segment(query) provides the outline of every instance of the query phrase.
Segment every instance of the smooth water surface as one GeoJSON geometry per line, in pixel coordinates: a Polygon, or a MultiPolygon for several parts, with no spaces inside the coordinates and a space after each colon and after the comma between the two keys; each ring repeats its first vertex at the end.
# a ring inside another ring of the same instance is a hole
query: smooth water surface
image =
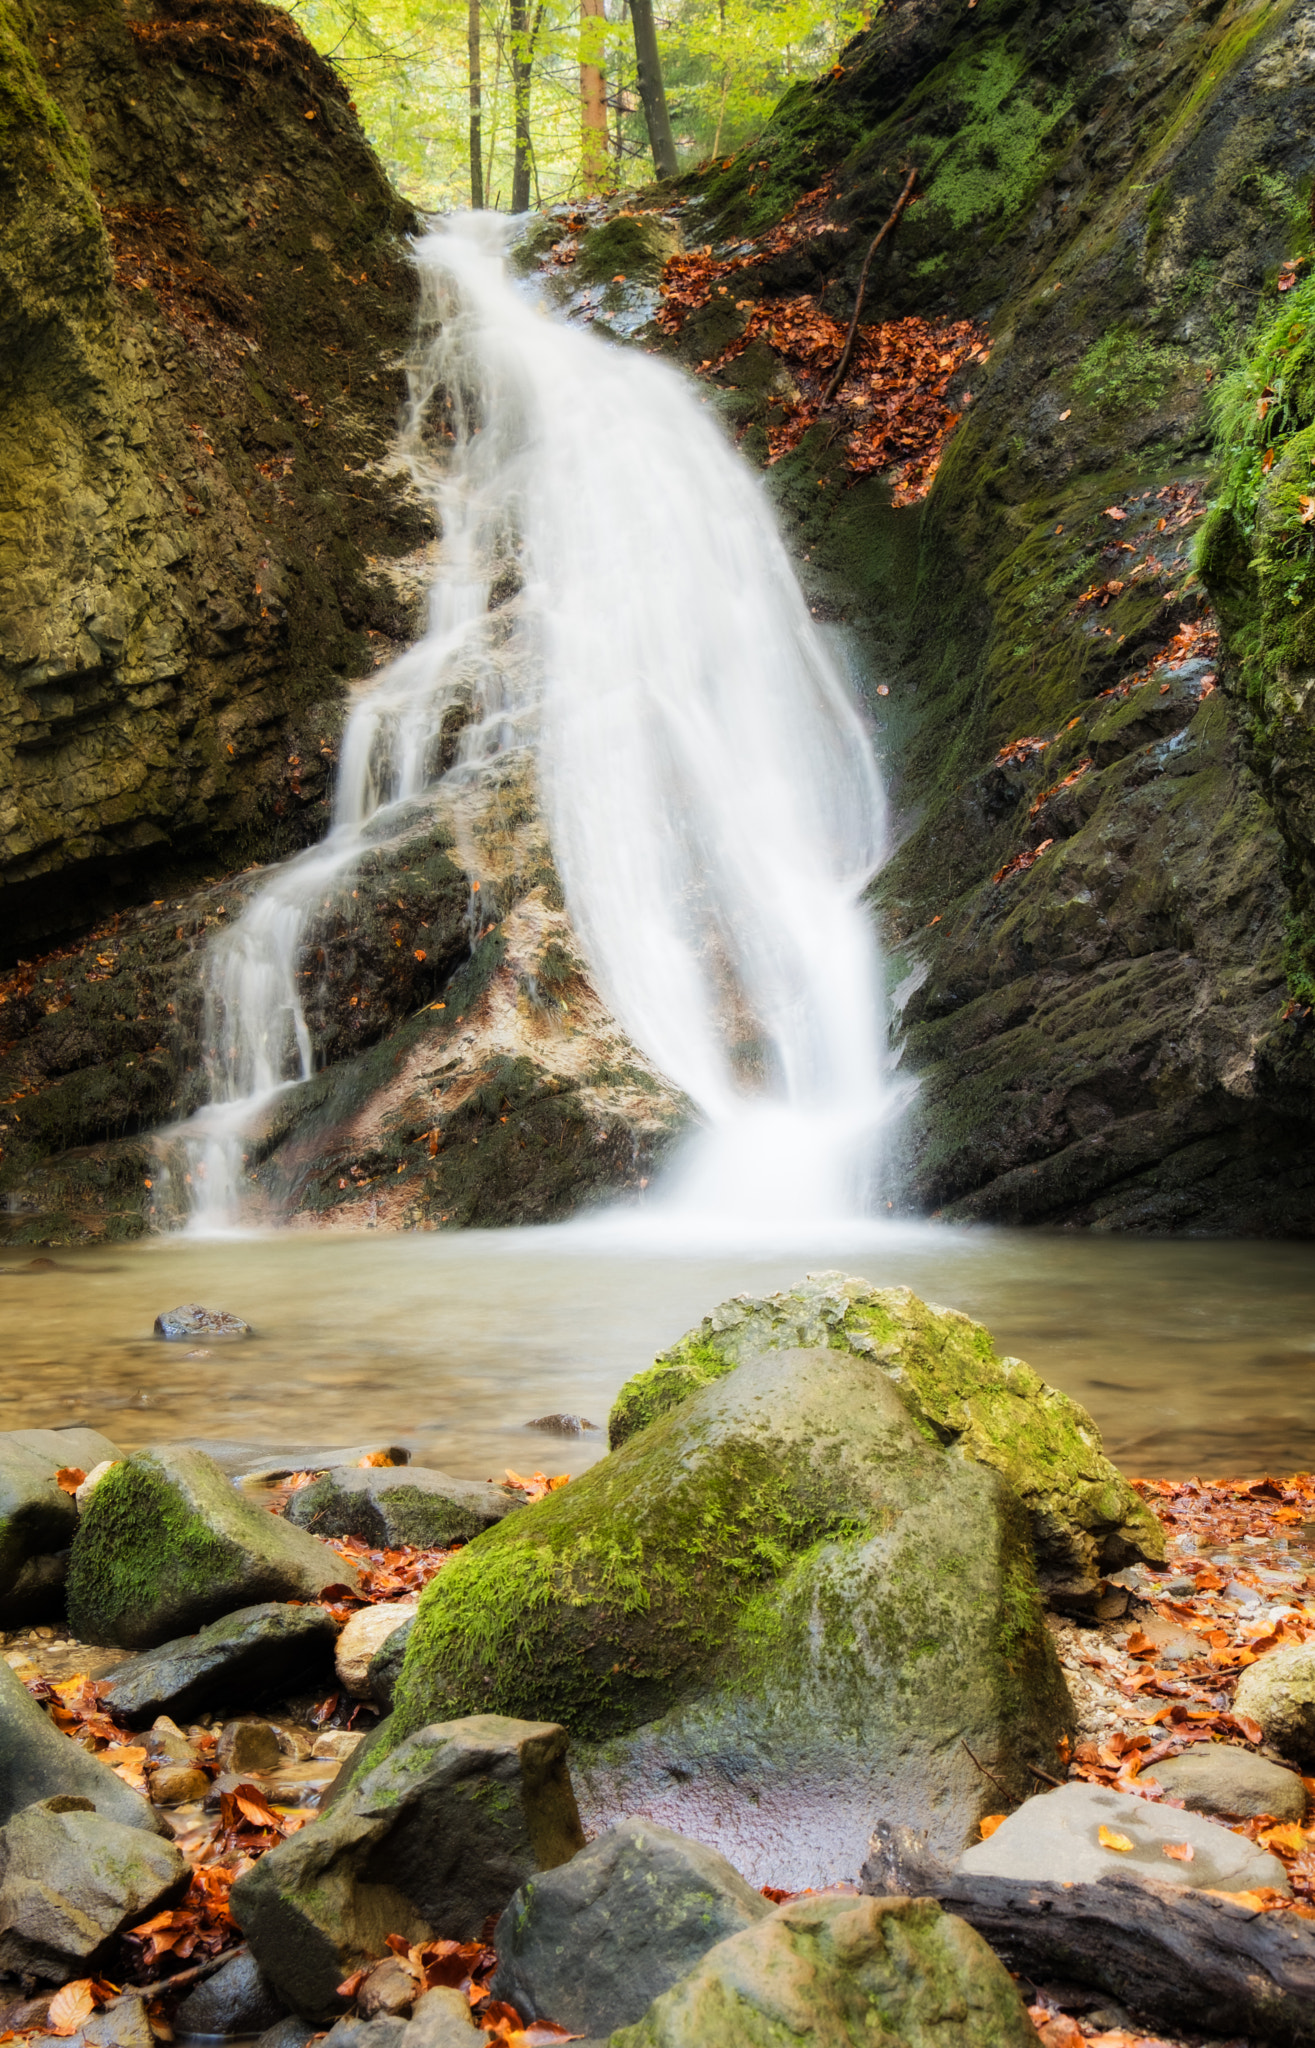
{"type": "Polygon", "coordinates": [[[1020,1356],[1094,1412],[1110,1452],[1127,1472],[1176,1476],[1308,1469],[1315,1461],[1315,1264],[1308,1246],[1114,1239],[926,1226],[888,1229],[771,1253],[641,1251],[596,1229],[431,1235],[285,1233],[209,1242],[181,1239],[53,1254],[54,1270],[30,1268],[27,1253],[9,1253],[1,1277],[0,1428],[85,1420],[129,1448],[183,1434],[239,1437],[273,1446],[405,1438],[416,1457],[468,1476],[500,1475],[505,1468],[580,1472],[602,1453],[604,1436],[562,1441],[526,1430],[526,1422],[550,1410],[581,1413],[602,1425],[619,1384],[731,1293],[766,1294],[810,1272],[838,1268],[882,1285],[899,1284],[986,1321],[1002,1350],[1020,1356]],[[255,1329],[253,1339],[191,1355],[151,1336],[156,1312],[190,1300],[240,1313],[255,1329]]]}

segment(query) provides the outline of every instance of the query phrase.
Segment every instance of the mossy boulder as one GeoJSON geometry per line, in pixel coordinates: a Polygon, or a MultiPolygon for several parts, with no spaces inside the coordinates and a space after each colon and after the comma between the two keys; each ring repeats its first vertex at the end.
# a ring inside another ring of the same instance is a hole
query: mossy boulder
{"type": "Polygon", "coordinates": [[[289,1502],[286,1519],[297,1527],[328,1537],[356,1536],[376,1546],[440,1547],[469,1540],[521,1503],[520,1498],[493,1484],[456,1478],[437,1470],[411,1466],[399,1469],[346,1467],[325,1472],[308,1487],[297,1489],[289,1502]]]}
{"type": "Polygon", "coordinates": [[[609,2048],[776,2048],[786,2040],[803,2048],[850,2048],[858,2041],[900,2044],[900,2048],[1031,2048],[1037,2039],[1019,1990],[981,1935],[929,1899],[851,1897],[843,1895],[788,1901],[758,1925],[716,1945],[670,1990],[661,1995],[637,2024],[613,2033],[609,2048]]]}
{"type": "Polygon", "coordinates": [[[68,1614],[75,1636],[86,1642],[143,1650],[194,1632],[236,1610],[268,1602],[315,1601],[329,1584],[356,1584],[357,1571],[339,1554],[242,1497],[214,1460],[194,1449],[142,1451],[106,1473],[90,1498],[74,1539],[68,1582],[68,1614]]]}
{"type": "Polygon", "coordinates": [[[172,1843],[99,1813],[86,1797],[64,1794],[30,1805],[7,1822],[0,1835],[0,1970],[56,1984],[97,1973],[118,1933],[176,1900],[187,1890],[191,1869],[172,1843]]]}
{"type": "Polygon", "coordinates": [[[583,1814],[597,1828],[633,1812],[718,1848],[753,1883],[811,1886],[856,1873],[878,1814],[914,1822],[956,1854],[1003,1786],[1019,1798],[1031,1789],[1029,1762],[1051,1771],[1072,1711],[1042,1614],[1024,1508],[1001,1474],[944,1448],[914,1422],[878,1361],[859,1353],[818,1348],[765,1354],[697,1392],[580,1478],[477,1538],[427,1588],[411,1633],[387,1739],[393,1744],[429,1722],[475,1710],[549,1714],[571,1730],[583,1814]],[[991,1761],[997,1783],[983,1778],[964,1744],[991,1761]]]}
{"type": "Polygon", "coordinates": [[[657,214],[621,212],[583,235],[571,275],[573,284],[609,284],[619,276],[628,282],[657,283],[666,260],[680,248],[680,237],[674,228],[657,214]]]}
{"type": "Polygon", "coordinates": [[[962,1455],[1000,1471],[1028,1509],[1042,1582],[1050,1592],[1079,1598],[1097,1591],[1102,1569],[1115,1569],[1135,1559],[1162,1560],[1165,1552],[1162,1526],[1102,1452],[1100,1434],[1086,1409],[1045,1383],[1022,1361],[998,1356],[988,1330],[958,1312],[929,1306],[905,1288],[875,1289],[862,1280],[832,1272],[810,1277],[791,1290],[761,1300],[743,1296],[727,1301],[621,1389],[609,1418],[609,1441],[615,1449],[701,1388],[763,1353],[820,1344],[870,1359],[883,1371],[915,1424],[931,1442],[956,1446],[962,1455]]]}

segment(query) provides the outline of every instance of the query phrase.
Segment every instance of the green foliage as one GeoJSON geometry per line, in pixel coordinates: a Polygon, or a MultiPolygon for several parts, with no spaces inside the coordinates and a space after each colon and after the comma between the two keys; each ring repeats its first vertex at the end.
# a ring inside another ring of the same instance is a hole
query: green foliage
{"type": "Polygon", "coordinates": [[[1087,349],[1073,374],[1073,391],[1107,417],[1151,409],[1161,400],[1188,360],[1181,349],[1159,345],[1125,328],[1117,328],[1087,349]]]}

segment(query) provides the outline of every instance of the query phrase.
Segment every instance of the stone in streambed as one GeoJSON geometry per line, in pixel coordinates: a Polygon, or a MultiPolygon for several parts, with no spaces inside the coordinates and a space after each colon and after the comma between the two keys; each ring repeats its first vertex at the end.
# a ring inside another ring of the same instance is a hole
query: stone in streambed
{"type": "Polygon", "coordinates": [[[1240,1835],[1198,1813],[1166,1807],[1095,1784],[1072,1782],[1028,1799],[985,1840],[974,1844],[960,1857],[958,1867],[971,1876],[1011,1878],[1026,1882],[1093,1883],[1118,1871],[1184,1888],[1230,1891],[1271,1888],[1287,1895],[1290,1889],[1281,1861],[1240,1835]],[[1187,1844],[1194,1850],[1190,1862],[1167,1856],[1165,1846],[1187,1844]],[[1128,1851],[1101,1841],[1101,1828],[1132,1843],[1128,1851]]]}
{"type": "Polygon", "coordinates": [[[379,2015],[369,2019],[350,2017],[339,2020],[323,2038],[323,2048],[401,2048],[408,2029],[407,2021],[391,2016],[379,2015]]]}
{"type": "Polygon", "coordinates": [[[405,1625],[413,1620],[418,1607],[417,1597],[408,1600],[378,1603],[360,1610],[349,1619],[338,1638],[335,1650],[335,1668],[340,1683],[354,1699],[378,1698],[372,1688],[372,1669],[377,1654],[405,1625]]]}
{"type": "Polygon", "coordinates": [[[77,1509],[71,1495],[61,1490],[55,1480],[56,1467],[45,1455],[9,1435],[0,1435],[0,1596],[13,1592],[27,1560],[67,1549],[77,1528],[77,1509]]]}
{"type": "Polygon", "coordinates": [[[1189,1810],[1236,1820],[1268,1815],[1281,1822],[1302,1822],[1307,1810],[1307,1792],[1299,1774],[1234,1745],[1214,1742],[1200,1745],[1181,1755],[1160,1761],[1144,1770],[1141,1781],[1160,1785],[1168,1798],[1182,1801],[1189,1810]]]}
{"type": "Polygon", "coordinates": [[[8,1666],[0,1659],[0,1823],[5,1823],[30,1805],[62,1794],[90,1800],[100,1815],[133,1829],[155,1834],[162,1826],[147,1800],[122,1781],[115,1772],[60,1731],[8,1666]]]}
{"type": "Polygon", "coordinates": [[[71,1425],[67,1427],[24,1429],[5,1433],[0,1439],[32,1450],[48,1464],[52,1472],[76,1468],[89,1473],[97,1463],[119,1460],[124,1454],[114,1443],[99,1432],[83,1425],[71,1425]]]}
{"type": "Polygon", "coordinates": [[[400,1624],[387,1638],[372,1658],[367,1676],[367,1695],[387,1714],[391,1713],[399,1680],[415,1620],[413,1616],[400,1624]]]}
{"type": "Polygon", "coordinates": [[[1267,1743],[1293,1762],[1306,1766],[1315,1763],[1315,1643],[1288,1643],[1266,1653],[1242,1672],[1235,1697],[1234,1712],[1252,1717],[1262,1726],[1267,1743]]]}
{"type": "Polygon", "coordinates": [[[560,1437],[576,1437],[588,1432],[598,1432],[600,1426],[579,1415],[564,1413],[553,1413],[533,1420],[525,1426],[531,1429],[560,1437]]]}
{"type": "Polygon", "coordinates": [[[156,2037],[151,2027],[145,2001],[133,1995],[116,1997],[107,2007],[96,2013],[72,2036],[40,2035],[33,2037],[29,2048],[155,2048],[156,2037]]]}
{"type": "Polygon", "coordinates": [[[118,1933],[183,1895],[190,1878],[190,1868],[175,1846],[95,1812],[89,1801],[58,1797],[25,1808],[0,1828],[0,1971],[28,1975],[56,1984],[94,1973],[118,1933]]]}
{"type": "Polygon", "coordinates": [[[874,1289],[864,1280],[831,1272],[811,1276],[790,1291],[762,1299],[741,1296],[719,1305],[705,1321],[623,1386],[609,1416],[609,1441],[613,1449],[705,1386],[768,1352],[823,1345],[869,1359],[886,1375],[918,1429],[967,1458],[997,1470],[1019,1494],[1030,1516],[1041,1582],[1051,1594],[1083,1599],[1098,1594],[1102,1573],[1138,1560],[1159,1561],[1166,1555],[1163,1527],[1103,1453],[1098,1429],[1085,1409],[1045,1383],[1019,1359],[998,1357],[987,1329],[959,1313],[927,1305],[906,1288],[874,1289]]]}
{"type": "Polygon", "coordinates": [[[699,1391],[583,1475],[466,1545],[423,1592],[385,1741],[478,1706],[528,1714],[536,1703],[572,1729],[574,1775],[586,1821],[596,1831],[634,1813],[720,1850],[749,1882],[804,1888],[858,1875],[877,1814],[930,1831],[937,1854],[956,1856],[999,1793],[966,1752],[995,1759],[1013,1797],[1031,1790],[1030,1762],[1054,1774],[1073,1713],[1037,1592],[1026,1513],[1000,1474],[928,1439],[877,1361],[849,1351],[768,1352],[699,1391]]]}
{"type": "Polygon", "coordinates": [[[250,1953],[235,1956],[212,1975],[187,1993],[172,2017],[176,2030],[188,2035],[251,2036],[270,2028],[285,2014],[286,2005],[250,1953]]]}
{"type": "Polygon", "coordinates": [[[12,1630],[63,1618],[70,1551],[66,1548],[56,1553],[31,1556],[25,1559],[8,1591],[0,1595],[0,1630],[12,1630]]]}
{"type": "Polygon", "coordinates": [[[499,1959],[492,1992],[531,2019],[551,2019],[581,2035],[603,2035],[635,2021],[713,1945],[767,1918],[773,1908],[715,1850],[639,1819],[628,1819],[596,1840],[565,1865],[528,1879],[498,1922],[494,1943],[499,1959]]]}
{"type": "Polygon", "coordinates": [[[313,1824],[269,1850],[233,1887],[230,1906],[252,1952],[289,2004],[309,2018],[328,2019],[342,2009],[336,1988],[351,1972],[383,1955],[390,1932],[418,1941],[435,1932],[461,1940],[478,1936],[490,1912],[500,1913],[526,1877],[568,1860],[584,1843],[567,1765],[564,1729],[489,1715],[423,1729],[352,1785],[313,1824]]]}
{"type": "Polygon", "coordinates": [[[713,1946],[676,1985],[656,1999],[639,2023],[611,2034],[609,2048],[778,2048],[787,2041],[808,2048],[852,2048],[859,2042],[899,2044],[899,2048],[1036,2048],[1036,2035],[1020,1994],[1005,1968],[978,1932],[931,1900],[823,1895],[784,1903],[755,1926],[713,1946]]]}
{"type": "Polygon", "coordinates": [[[337,1626],[331,1615],[319,1605],[269,1602],[236,1611],[202,1629],[118,1665],[105,1679],[114,1712],[136,1728],[164,1714],[187,1719],[233,1702],[265,1698],[303,1681],[307,1691],[329,1676],[337,1626]]]}
{"type": "Polygon", "coordinates": [[[292,1524],[324,1537],[356,1536],[375,1547],[442,1547],[469,1540],[524,1503],[517,1497],[492,1484],[455,1478],[436,1470],[408,1465],[404,1469],[343,1467],[325,1472],[317,1481],[293,1494],[285,1514],[292,1524]]]}
{"type": "Polygon", "coordinates": [[[162,1312],[155,1318],[154,1333],[169,1342],[227,1341],[245,1338],[252,1334],[251,1326],[242,1319],[226,1311],[208,1309],[199,1304],[192,1303],[162,1312]]]}
{"type": "Polygon", "coordinates": [[[394,1466],[408,1465],[412,1453],[404,1446],[378,1442],[351,1447],[261,1443],[248,1440],[197,1438],[174,1439],[156,1449],[199,1451],[214,1461],[228,1476],[243,1485],[256,1487],[273,1485],[295,1473],[359,1464],[365,1458],[382,1459],[394,1466]]]}
{"type": "Polygon", "coordinates": [[[294,2015],[289,2015],[262,2034],[255,2044],[255,2048],[306,2048],[314,2038],[317,2030],[309,2023],[294,2015]]]}
{"type": "Polygon", "coordinates": [[[355,1568],[302,1531],[243,1497],[213,1461],[195,1451],[151,1450],[124,1460],[102,1479],[77,1525],[68,1578],[69,1624],[82,1641],[145,1650],[206,1627],[238,1610],[269,1602],[314,1601],[330,1583],[359,1583],[355,1568]]]}
{"type": "Polygon", "coordinates": [[[402,2038],[402,2048],[483,2048],[471,2014],[468,2000],[461,1991],[445,1987],[436,1987],[422,1994],[415,2002],[410,2021],[402,2038]]]}

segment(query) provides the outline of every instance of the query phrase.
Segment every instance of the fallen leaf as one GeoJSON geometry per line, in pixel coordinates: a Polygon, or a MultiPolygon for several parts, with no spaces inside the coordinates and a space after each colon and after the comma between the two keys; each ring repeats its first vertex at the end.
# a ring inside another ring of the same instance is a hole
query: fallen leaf
{"type": "Polygon", "coordinates": [[[992,1814],[982,1818],[979,1824],[980,1828],[980,1835],[982,1840],[989,1839],[1004,1822],[1006,1816],[1002,1814],[992,1814]]]}
{"type": "Polygon", "coordinates": [[[1195,1851],[1193,1845],[1189,1843],[1175,1844],[1169,1843],[1164,1845],[1164,1852],[1165,1856],[1176,1861],[1187,1862],[1194,1860],[1195,1851]]]}
{"type": "Polygon", "coordinates": [[[1102,1824],[1098,1831],[1098,1839],[1101,1847],[1124,1853],[1131,1852],[1134,1848],[1134,1842],[1125,1835],[1109,1828],[1102,1824]]]}
{"type": "Polygon", "coordinates": [[[1108,516],[1117,521],[1124,521],[1128,516],[1126,512],[1115,506],[1104,508],[1104,516],[1108,516]]]}
{"type": "Polygon", "coordinates": [[[96,2009],[96,2001],[91,1978],[68,1983],[59,1990],[51,2002],[48,2015],[50,2030],[59,2037],[73,2036],[96,2009]]]}
{"type": "MultiPolygon", "coordinates": [[[[1071,407],[1062,412],[1059,416],[1061,422],[1067,421],[1071,414],[1071,407]]],[[[1063,529],[1057,529],[1058,532],[1063,529]]]]}
{"type": "Polygon", "coordinates": [[[1299,494],[1299,504],[1301,508],[1301,524],[1306,525],[1311,523],[1315,518],[1315,495],[1305,494],[1299,494]]]}
{"type": "MultiPolygon", "coordinates": [[[[87,1475],[81,1468],[69,1467],[59,1469],[55,1475],[55,1482],[60,1489],[70,1494],[74,1494],[79,1486],[84,1482],[87,1475]]],[[[150,1181],[145,1184],[150,1187],[150,1181]]]]}

